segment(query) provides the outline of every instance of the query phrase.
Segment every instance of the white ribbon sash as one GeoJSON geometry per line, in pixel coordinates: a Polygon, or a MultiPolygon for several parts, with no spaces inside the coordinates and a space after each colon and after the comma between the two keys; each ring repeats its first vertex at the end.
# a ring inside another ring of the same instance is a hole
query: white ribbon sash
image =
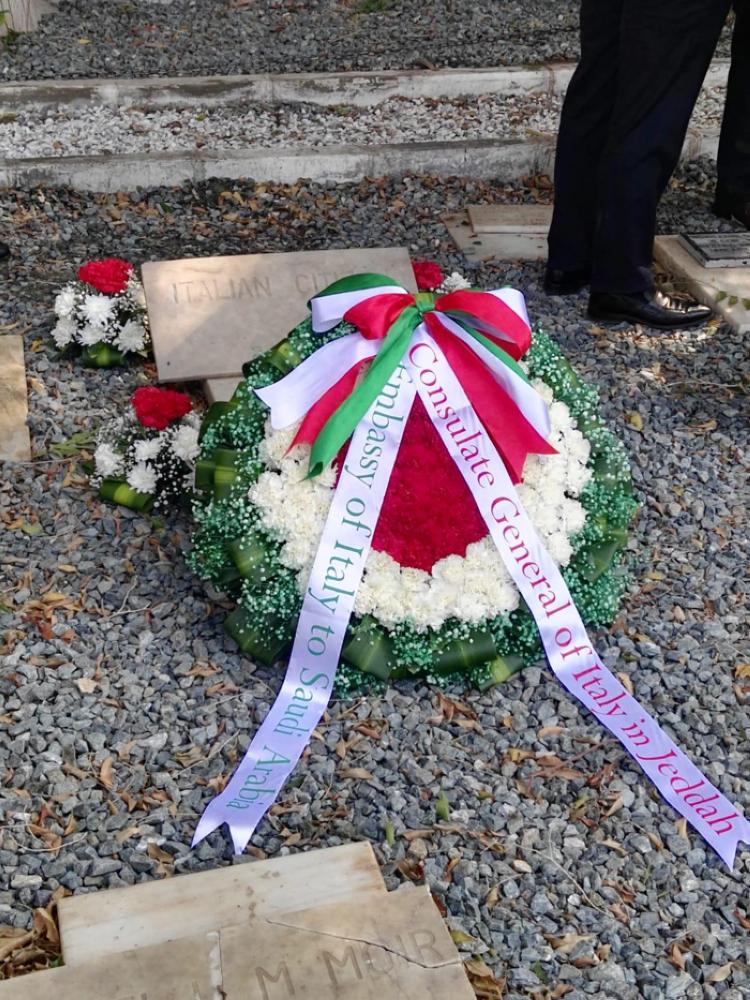
{"type": "MultiPolygon", "coordinates": [[[[732,867],[739,842],[750,842],[750,825],[740,811],[709,782],[604,665],[594,649],[561,574],[524,511],[503,462],[436,342],[423,324],[416,329],[406,357],[354,433],[332,502],[306,592],[287,671],[280,693],[225,790],[209,804],[197,827],[194,845],[226,821],[236,850],[240,854],[301,756],[329,702],[344,640],[401,439],[416,392],[469,488],[491,536],[538,627],[545,652],[555,676],[616,737],[668,801],[732,867]],[[372,470],[373,442],[381,449],[376,470],[372,470]]],[[[314,403],[358,361],[374,356],[379,345],[355,334],[327,344],[281,381],[257,392],[271,409],[273,428],[283,427],[302,418],[314,403]]],[[[518,404],[529,421],[547,438],[550,426],[544,404],[528,384],[446,316],[440,318],[450,331],[475,350],[518,404]]],[[[350,306],[337,295],[314,300],[322,311],[314,317],[316,330],[330,328],[350,306]]],[[[384,291],[403,292],[391,287],[344,294],[359,301],[384,291]]],[[[495,293],[520,314],[524,299],[495,293]]]]}
{"type": "Polygon", "coordinates": [[[329,703],[341,651],[388,484],[415,395],[415,389],[405,368],[400,365],[354,432],[332,501],[305,594],[292,650],[282,688],[225,790],[208,805],[200,820],[193,839],[193,847],[223,823],[228,824],[236,853],[241,853],[297,763],[329,703]]]}
{"type": "Polygon", "coordinates": [[[612,732],[668,801],[693,826],[731,868],[739,842],[750,842],[750,826],[737,808],[717,790],[618,681],[595,652],[558,567],[546,551],[523,508],[503,462],[436,342],[422,326],[416,331],[405,362],[420,397],[453,460],[463,476],[505,564],[537,624],[548,661],[559,681],[612,732]],[[471,438],[472,448],[462,448],[459,442],[471,438]]]}

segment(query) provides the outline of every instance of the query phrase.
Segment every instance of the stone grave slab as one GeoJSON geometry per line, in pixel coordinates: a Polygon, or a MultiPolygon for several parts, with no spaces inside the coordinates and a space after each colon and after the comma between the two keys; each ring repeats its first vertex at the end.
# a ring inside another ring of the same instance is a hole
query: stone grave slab
{"type": "Polygon", "coordinates": [[[709,269],[721,269],[750,267],[750,232],[745,231],[741,233],[710,233],[680,234],[680,240],[689,252],[705,267],[709,269]]]}
{"type": "Polygon", "coordinates": [[[547,243],[546,234],[520,233],[476,233],[473,228],[467,211],[444,217],[443,221],[457,246],[469,261],[504,260],[544,260],[547,256],[547,243]]]}
{"type": "Polygon", "coordinates": [[[199,258],[145,263],[142,270],[156,363],[160,381],[210,380],[240,375],[244,363],[276,344],[308,315],[307,300],[335,280],[350,274],[367,271],[386,274],[411,290],[416,290],[409,255],[405,248],[372,248],[199,258]]]}
{"type": "MultiPolygon", "coordinates": [[[[0,1000],[223,1000],[220,935],[217,931],[212,933],[141,950],[95,959],[81,966],[64,966],[0,982],[0,1000]]],[[[88,929],[92,936],[99,932],[95,926],[88,929]]]]}
{"type": "MultiPolygon", "coordinates": [[[[0,983],[0,1000],[146,1000],[341,1000],[381,1000],[385,997],[407,997],[411,1000],[472,1000],[474,994],[453,941],[426,887],[407,886],[393,893],[381,892],[299,910],[253,913],[238,925],[146,945],[130,951],[97,954],[82,962],[0,983]]],[[[92,938],[105,934],[110,929],[93,924],[88,929],[92,938]]],[[[265,892],[273,898],[276,881],[271,879],[265,892]]],[[[192,883],[201,876],[192,874],[177,880],[192,883]]],[[[158,920],[161,910],[155,896],[153,917],[158,920]]],[[[200,905],[211,910],[219,903],[217,898],[211,905],[205,899],[200,905]]],[[[170,882],[160,881],[154,887],[163,892],[170,882]]],[[[300,896],[304,896],[305,883],[299,882],[300,896]]],[[[193,916],[198,908],[185,903],[193,916]]],[[[100,895],[113,895],[124,890],[112,890],[100,895]]]]}
{"type": "Polygon", "coordinates": [[[350,901],[279,916],[268,916],[253,927],[252,947],[248,947],[247,932],[238,927],[222,931],[221,938],[224,989],[227,1000],[333,1000],[380,1000],[384,998],[407,997],[411,1000],[473,1000],[475,994],[466,977],[456,947],[426,887],[408,887],[379,897],[367,908],[350,901]]]}
{"type": "Polygon", "coordinates": [[[171,879],[65,898],[59,904],[60,933],[64,961],[68,967],[81,966],[104,957],[247,922],[251,918],[270,912],[277,913],[355,898],[368,903],[375,897],[385,893],[385,886],[370,843],[358,843],[263,861],[248,862],[211,871],[178,876],[171,879]]]}
{"type": "Polygon", "coordinates": [[[208,379],[203,382],[203,389],[209,403],[222,402],[230,401],[241,380],[241,376],[232,376],[230,377],[215,379],[208,379]]]}
{"type": "MultiPolygon", "coordinates": [[[[47,13],[56,11],[59,5],[59,0],[3,0],[3,8],[7,13],[8,26],[13,30],[20,32],[28,32],[36,29],[42,16],[47,13]]],[[[6,34],[6,28],[0,28],[0,36],[6,34]]]]}
{"type": "Polygon", "coordinates": [[[677,288],[688,292],[720,314],[726,322],[740,332],[750,332],[750,267],[726,268],[704,268],[685,247],[678,235],[656,236],[654,247],[654,257],[658,264],[677,279],[677,288]]]}
{"type": "Polygon", "coordinates": [[[0,461],[27,461],[31,458],[29,430],[26,423],[28,414],[27,391],[23,344],[21,336],[4,335],[0,337],[0,461]]]}
{"type": "Polygon", "coordinates": [[[531,204],[494,204],[492,205],[469,206],[467,211],[471,225],[475,233],[481,236],[485,234],[502,234],[547,236],[551,222],[553,207],[549,205],[531,204]]]}

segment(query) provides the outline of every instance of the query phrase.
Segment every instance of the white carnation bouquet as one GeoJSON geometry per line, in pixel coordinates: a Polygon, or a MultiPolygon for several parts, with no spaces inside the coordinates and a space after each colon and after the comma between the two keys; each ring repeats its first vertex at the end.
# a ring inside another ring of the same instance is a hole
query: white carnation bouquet
{"type": "Polygon", "coordinates": [[[191,398],[182,393],[156,387],[144,387],[135,391],[127,412],[100,428],[94,455],[94,466],[91,481],[101,498],[143,512],[173,505],[191,496],[194,487],[195,465],[199,452],[199,434],[201,416],[193,411],[191,398]]]}
{"type": "Polygon", "coordinates": [[[92,367],[107,367],[124,363],[128,356],[135,354],[145,355],[150,345],[149,327],[143,287],[136,275],[132,264],[116,257],[87,262],[78,270],[78,280],[67,284],[56,297],[54,306],[57,322],[51,333],[55,343],[62,351],[71,347],[80,348],[83,363],[92,367]]]}

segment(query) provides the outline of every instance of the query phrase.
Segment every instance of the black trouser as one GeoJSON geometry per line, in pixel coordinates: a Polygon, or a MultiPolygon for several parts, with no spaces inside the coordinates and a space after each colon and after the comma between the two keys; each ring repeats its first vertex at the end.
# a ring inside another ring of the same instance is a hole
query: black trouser
{"type": "Polygon", "coordinates": [[[732,61],[718,157],[718,178],[720,186],[732,189],[750,199],[750,0],[735,0],[735,21],[732,48],[732,61]]]}
{"type": "Polygon", "coordinates": [[[632,293],[652,288],[651,260],[658,202],[679,159],[689,120],[730,6],[730,0],[583,0],[581,10],[581,60],[569,86],[562,112],[555,171],[555,208],[549,236],[549,266],[565,270],[591,269],[591,290],[632,293]]]}

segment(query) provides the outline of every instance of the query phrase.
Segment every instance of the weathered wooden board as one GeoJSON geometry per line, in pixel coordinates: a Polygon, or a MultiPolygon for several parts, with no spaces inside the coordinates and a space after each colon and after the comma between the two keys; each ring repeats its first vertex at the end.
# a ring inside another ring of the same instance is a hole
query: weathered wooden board
{"type": "Polygon", "coordinates": [[[26,423],[28,411],[26,378],[22,337],[7,335],[0,337],[0,460],[13,461],[27,461],[31,458],[29,430],[26,423]]]}
{"type": "Polygon", "coordinates": [[[244,363],[278,343],[308,315],[307,302],[314,294],[340,278],[360,272],[374,272],[387,275],[411,291],[416,289],[408,251],[404,248],[375,248],[312,251],[199,258],[145,263],[142,272],[155,358],[160,381],[187,381],[239,376],[244,363]]]}
{"type": "Polygon", "coordinates": [[[370,843],[359,843],[262,861],[254,862],[101,892],[69,897],[61,901],[59,911],[63,957],[67,966],[80,966],[102,957],[247,922],[251,918],[268,913],[281,913],[326,903],[357,899],[366,904],[373,896],[385,893],[385,886],[370,843]]]}

